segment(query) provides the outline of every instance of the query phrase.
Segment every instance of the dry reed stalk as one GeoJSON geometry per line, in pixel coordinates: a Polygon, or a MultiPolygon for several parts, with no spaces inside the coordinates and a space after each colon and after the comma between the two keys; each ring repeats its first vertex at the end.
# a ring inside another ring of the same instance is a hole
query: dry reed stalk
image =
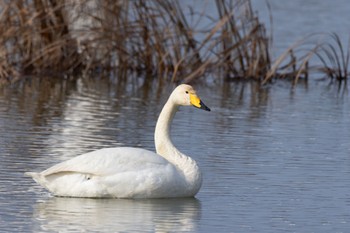
{"type": "MultiPolygon", "coordinates": [[[[112,69],[136,71],[140,75],[145,72],[154,76],[162,77],[164,73],[170,74],[174,82],[181,80],[185,77],[197,77],[204,72],[206,67],[213,63],[219,67],[228,67],[231,74],[254,76],[260,75],[269,66],[268,49],[264,29],[253,14],[249,0],[223,1],[216,1],[219,13],[219,17],[213,27],[200,32],[188,21],[188,17],[184,12],[184,7],[179,1],[161,0],[144,1],[140,0],[132,1],[118,1],[106,0],[102,1],[80,0],[36,0],[32,1],[18,0],[10,1],[0,0],[2,8],[0,19],[0,26],[11,25],[2,29],[1,50],[3,55],[0,67],[9,67],[16,69],[22,73],[39,74],[44,72],[57,73],[91,72],[97,69],[112,69]],[[195,36],[199,33],[204,33],[204,40],[198,41],[195,36]],[[254,21],[243,25],[236,25],[247,21],[254,21]]],[[[203,11],[198,14],[197,22],[208,15],[203,11]]],[[[11,76],[11,72],[3,70],[0,76],[5,77],[11,76]]]]}
{"type": "Polygon", "coordinates": [[[263,85],[271,81],[275,78],[290,78],[295,85],[298,81],[303,73],[306,79],[308,77],[309,63],[310,60],[313,56],[319,44],[318,42],[314,46],[315,42],[311,42],[320,35],[316,33],[308,35],[300,39],[295,42],[284,51],[272,64],[270,69],[266,72],[262,81],[263,85]],[[312,49],[308,49],[311,45],[312,49]],[[289,59],[289,61],[286,60],[289,59]]]}
{"type": "Polygon", "coordinates": [[[348,76],[348,70],[350,55],[350,48],[349,46],[345,49],[338,35],[334,33],[328,34],[320,33],[322,34],[312,34],[298,41],[293,45],[283,54],[276,61],[266,76],[263,84],[271,80],[273,76],[280,73],[285,76],[293,78],[293,85],[297,83],[303,74],[306,80],[308,78],[308,74],[312,69],[323,72],[326,76],[339,81],[346,81],[348,76]],[[306,49],[303,55],[296,58],[293,51],[301,48],[303,44],[306,44],[308,40],[316,38],[317,40],[311,49],[306,49]],[[311,67],[309,66],[311,59],[316,56],[321,62],[322,66],[311,67]],[[281,68],[281,63],[286,59],[289,51],[290,53],[292,60],[286,65],[281,68]],[[292,71],[288,72],[287,70],[291,68],[292,66],[292,71]],[[278,68],[281,71],[277,71],[278,68]]]}
{"type": "Polygon", "coordinates": [[[310,60],[315,54],[324,65],[318,69],[337,80],[346,80],[350,55],[349,48],[345,48],[336,34],[331,35],[333,42],[318,44],[312,49],[300,56],[301,46],[307,40],[304,38],[296,42],[272,63],[270,56],[270,47],[271,39],[266,34],[265,28],[253,12],[250,0],[215,0],[218,18],[213,18],[208,11],[195,9],[178,0],[141,0],[127,1],[103,0],[99,1],[89,0],[35,0],[31,1],[19,0],[10,1],[0,0],[0,79],[10,79],[21,74],[92,74],[96,72],[117,74],[117,78],[126,79],[130,73],[148,79],[156,77],[160,80],[175,82],[183,81],[190,82],[203,76],[207,70],[223,72],[228,81],[237,78],[258,80],[265,84],[274,78],[293,77],[295,84],[303,74],[307,78],[310,60]],[[205,28],[198,23],[203,19],[210,20],[211,24],[205,28]],[[187,6],[191,10],[186,13],[187,6]],[[190,20],[192,16],[196,20],[190,20]]]}
{"type": "Polygon", "coordinates": [[[334,33],[332,33],[329,35],[331,39],[330,42],[324,42],[318,45],[314,53],[319,59],[323,65],[319,70],[332,79],[335,79],[339,81],[346,81],[349,74],[348,70],[349,66],[350,52],[350,39],[349,39],[347,47],[343,46],[343,44],[339,36],[334,33]]]}
{"type": "Polygon", "coordinates": [[[227,76],[251,78],[256,79],[260,79],[263,74],[270,68],[269,45],[264,26],[259,21],[253,12],[250,1],[236,1],[236,5],[233,5],[224,1],[216,1],[218,10],[221,17],[222,18],[230,12],[234,12],[227,24],[226,23],[224,29],[222,32],[222,53],[220,54],[221,64],[226,67],[228,73],[227,76]],[[244,13],[237,12],[237,10],[243,11],[244,13]]]}

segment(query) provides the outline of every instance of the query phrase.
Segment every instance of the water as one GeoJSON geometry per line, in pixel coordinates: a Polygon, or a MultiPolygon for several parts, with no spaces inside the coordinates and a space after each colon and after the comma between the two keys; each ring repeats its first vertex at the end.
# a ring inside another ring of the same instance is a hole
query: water
{"type": "MultiPolygon", "coordinates": [[[[285,50],[297,41],[309,35],[317,33],[337,33],[342,40],[343,46],[346,47],[349,39],[350,17],[348,13],[350,10],[350,3],[346,0],[321,0],[310,0],[306,1],[300,0],[289,1],[271,0],[266,1],[252,0],[253,7],[258,13],[258,15],[262,23],[266,24],[268,33],[269,35],[272,28],[273,39],[273,47],[274,55],[277,56],[281,55],[285,50]],[[271,12],[268,10],[266,2],[269,2],[271,8],[271,12]],[[270,16],[272,16],[272,25],[271,23],[270,16]]],[[[311,40],[314,43],[318,43],[327,37],[319,35],[319,36],[311,40]]]]}
{"type": "Polygon", "coordinates": [[[350,225],[350,139],[349,97],[346,90],[339,92],[336,85],[329,85],[326,81],[312,81],[307,85],[301,84],[292,90],[288,83],[278,82],[272,86],[260,89],[253,83],[239,83],[195,85],[203,100],[213,111],[207,112],[192,108],[182,108],[175,117],[172,135],[175,144],[184,152],[197,160],[204,174],[204,182],[201,190],[195,199],[128,200],[59,198],[53,197],[27,177],[22,176],[24,171],[40,171],[56,163],[95,149],[116,146],[135,146],[153,150],[153,132],[157,116],[172,87],[152,88],[138,84],[124,86],[127,91],[120,91],[120,86],[103,80],[80,80],[76,82],[35,81],[15,88],[1,90],[0,95],[0,153],[0,231],[5,232],[130,232],[214,232],[346,232],[350,225]]]}

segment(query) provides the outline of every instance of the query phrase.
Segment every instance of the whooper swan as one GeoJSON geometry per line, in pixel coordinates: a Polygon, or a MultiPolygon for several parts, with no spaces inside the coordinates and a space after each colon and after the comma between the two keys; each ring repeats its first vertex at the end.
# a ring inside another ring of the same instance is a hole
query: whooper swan
{"type": "Polygon", "coordinates": [[[155,141],[156,153],[145,149],[128,147],[108,148],[102,149],[84,154],[58,164],[51,167],[39,173],[31,172],[24,173],[30,176],[37,182],[56,196],[100,198],[160,198],[183,197],[191,197],[195,196],[201,187],[202,179],[200,170],[195,161],[182,153],[174,146],[170,138],[170,125],[176,112],[180,106],[192,106],[209,111],[211,110],[200,100],[195,91],[190,85],[182,84],[177,87],[172,93],[163,108],[158,119],[155,130],[155,141]]]}

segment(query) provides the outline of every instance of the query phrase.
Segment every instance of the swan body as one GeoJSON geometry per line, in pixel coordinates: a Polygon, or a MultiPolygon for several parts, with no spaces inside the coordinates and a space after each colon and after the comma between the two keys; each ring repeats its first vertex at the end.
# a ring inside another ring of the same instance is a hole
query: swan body
{"type": "Polygon", "coordinates": [[[102,149],[84,154],[58,164],[51,167],[39,173],[33,172],[28,172],[24,174],[31,176],[34,180],[52,193],[57,196],[79,197],[102,198],[160,198],[183,197],[191,197],[195,196],[201,187],[202,179],[201,172],[195,161],[191,158],[181,153],[172,143],[170,137],[170,125],[175,114],[179,106],[194,106],[209,111],[211,110],[203,104],[192,87],[188,85],[182,84],[173,91],[160,114],[157,123],[155,131],[155,144],[157,153],[145,149],[128,147],[108,148],[102,149]]]}

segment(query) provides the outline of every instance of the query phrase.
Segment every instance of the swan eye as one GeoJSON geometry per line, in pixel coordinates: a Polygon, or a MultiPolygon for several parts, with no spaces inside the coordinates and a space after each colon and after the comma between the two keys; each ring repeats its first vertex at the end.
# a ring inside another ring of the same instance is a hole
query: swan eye
{"type": "Polygon", "coordinates": [[[186,91],[184,92],[187,94],[190,92],[186,91]]]}

